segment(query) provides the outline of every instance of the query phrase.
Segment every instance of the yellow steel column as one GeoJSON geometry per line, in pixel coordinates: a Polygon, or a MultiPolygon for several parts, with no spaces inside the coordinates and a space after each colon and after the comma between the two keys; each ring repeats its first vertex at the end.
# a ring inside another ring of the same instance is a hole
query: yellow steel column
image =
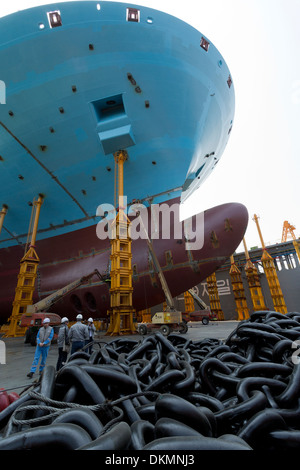
{"type": "Polygon", "coordinates": [[[266,249],[258,221],[258,216],[254,213],[254,220],[256,224],[263,250],[262,258],[261,259],[266,276],[270,290],[275,310],[276,311],[284,314],[287,313],[287,309],[278,278],[276,269],[274,263],[273,259],[266,249]]]}
{"type": "Polygon", "coordinates": [[[3,227],[4,219],[7,213],[8,207],[7,205],[3,204],[2,209],[0,213],[0,235],[2,230],[3,227]]]}
{"type": "Polygon", "coordinates": [[[243,237],[243,242],[245,251],[246,263],[244,269],[246,274],[251,297],[253,306],[253,311],[266,310],[265,302],[264,299],[261,286],[258,272],[256,268],[250,259],[249,253],[247,247],[245,239],[243,237]]]}
{"type": "Polygon", "coordinates": [[[142,310],[138,312],[137,313],[137,321],[139,322],[150,323],[151,321],[151,309],[149,308],[142,310]]]}
{"type": "Polygon", "coordinates": [[[229,272],[233,289],[234,296],[237,308],[238,318],[239,321],[249,318],[249,310],[247,304],[241,273],[235,263],[233,255],[229,258],[231,259],[231,267],[229,272]]]}
{"type": "Polygon", "coordinates": [[[195,310],[194,300],[191,294],[187,291],[185,292],[184,293],[185,311],[189,313],[194,312],[195,310]]]}
{"type": "Polygon", "coordinates": [[[110,324],[106,334],[111,335],[129,334],[136,333],[136,329],[133,322],[133,315],[135,311],[132,305],[132,294],[133,290],[132,283],[132,267],[131,263],[132,259],[130,231],[130,222],[124,211],[124,206],[123,167],[124,163],[127,159],[127,152],[122,150],[114,154],[115,161],[118,167],[118,189],[119,211],[112,225],[111,256],[111,271],[110,308],[109,312],[110,318],[110,324]]]}
{"type": "Polygon", "coordinates": [[[294,247],[298,257],[299,263],[300,261],[300,249],[298,241],[295,239],[294,238],[293,243],[294,247]]]}
{"type": "Polygon", "coordinates": [[[9,328],[6,336],[22,336],[24,333],[24,329],[18,328],[18,324],[23,313],[26,313],[26,309],[28,305],[32,305],[33,301],[33,295],[35,287],[35,283],[39,261],[39,259],[34,246],[36,239],[41,206],[43,203],[43,196],[40,195],[37,201],[34,201],[35,214],[34,225],[31,237],[31,242],[28,250],[20,262],[20,270],[19,272],[17,286],[15,290],[15,297],[13,303],[12,315],[9,319],[9,328]]]}
{"type": "Polygon", "coordinates": [[[219,295],[217,286],[217,282],[215,273],[214,273],[206,279],[208,291],[210,302],[211,311],[217,315],[218,320],[224,320],[224,314],[221,307],[219,295]]]}

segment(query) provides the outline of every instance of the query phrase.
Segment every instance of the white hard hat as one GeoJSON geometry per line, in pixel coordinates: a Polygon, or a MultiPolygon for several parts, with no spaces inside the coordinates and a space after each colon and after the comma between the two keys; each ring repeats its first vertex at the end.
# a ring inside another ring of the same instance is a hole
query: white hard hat
{"type": "Polygon", "coordinates": [[[77,320],[82,320],[83,318],[84,317],[80,314],[79,313],[76,317],[77,320]]]}
{"type": "Polygon", "coordinates": [[[61,321],[61,323],[69,322],[68,318],[67,317],[63,317],[61,321]]]}
{"type": "Polygon", "coordinates": [[[93,322],[93,319],[90,317],[88,320],[88,322],[93,322]]]}
{"type": "Polygon", "coordinates": [[[50,319],[49,318],[45,318],[43,321],[43,323],[50,323],[50,319]]]}

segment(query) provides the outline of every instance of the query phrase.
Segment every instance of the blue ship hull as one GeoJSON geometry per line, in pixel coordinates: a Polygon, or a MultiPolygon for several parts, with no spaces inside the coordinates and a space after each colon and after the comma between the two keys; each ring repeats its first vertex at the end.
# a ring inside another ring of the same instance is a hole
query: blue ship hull
{"type": "Polygon", "coordinates": [[[0,249],[26,243],[32,200],[41,193],[45,197],[40,216],[38,235],[39,240],[72,232],[92,226],[99,220],[96,216],[98,205],[105,203],[114,204],[114,151],[126,149],[129,156],[124,168],[125,193],[129,204],[137,199],[147,203],[164,201],[179,195],[183,201],[207,178],[219,160],[228,140],[234,116],[234,88],[227,65],[219,52],[203,34],[176,18],[152,9],[129,4],[109,2],[80,1],[47,5],[15,13],[0,19],[0,52],[2,95],[0,110],[0,203],[8,206],[0,241],[0,249]]]}
{"type": "MultiPolygon", "coordinates": [[[[102,273],[109,271],[110,242],[97,238],[98,206],[108,204],[115,205],[115,173],[114,152],[126,150],[128,157],[124,165],[124,190],[129,208],[136,201],[142,202],[150,212],[152,203],[185,201],[206,179],[219,161],[229,137],[234,118],[234,88],[229,70],[223,58],[208,38],[178,19],[150,8],[111,2],[80,1],[47,5],[19,12],[0,19],[0,175],[0,205],[8,206],[0,239],[0,320],[6,320],[10,314],[19,272],[19,263],[24,253],[33,202],[41,193],[44,197],[39,220],[36,248],[40,261],[34,302],[97,268],[102,273]]],[[[155,240],[155,249],[173,297],[198,283],[220,267],[238,246],[245,232],[248,216],[246,208],[239,204],[225,204],[205,212],[204,247],[193,252],[185,248],[186,237],[155,240]]],[[[133,242],[134,289],[133,300],[137,312],[163,301],[164,293],[150,263],[145,239],[133,242]]],[[[109,295],[106,283],[96,282],[65,297],[53,307],[53,311],[74,318],[78,312],[88,312],[96,317],[105,317],[109,306],[109,295]]]]}

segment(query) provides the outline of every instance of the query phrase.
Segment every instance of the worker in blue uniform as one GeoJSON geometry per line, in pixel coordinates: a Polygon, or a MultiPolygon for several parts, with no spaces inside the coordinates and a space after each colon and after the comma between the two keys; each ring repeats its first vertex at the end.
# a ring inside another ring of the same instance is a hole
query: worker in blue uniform
{"type": "Polygon", "coordinates": [[[53,339],[54,332],[53,328],[49,325],[50,323],[50,319],[46,317],[43,321],[43,326],[39,329],[36,340],[37,344],[35,352],[34,358],[30,372],[27,375],[27,377],[31,378],[35,372],[39,362],[41,356],[41,362],[39,368],[39,373],[41,374],[45,366],[52,339],[53,339]]]}

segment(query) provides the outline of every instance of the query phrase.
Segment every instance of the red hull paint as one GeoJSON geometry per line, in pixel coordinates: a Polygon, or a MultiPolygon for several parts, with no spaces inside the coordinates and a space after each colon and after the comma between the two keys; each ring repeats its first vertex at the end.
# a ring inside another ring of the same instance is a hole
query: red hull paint
{"type": "MultiPolygon", "coordinates": [[[[235,250],[241,242],[247,227],[248,219],[247,209],[240,203],[227,203],[205,211],[204,236],[204,245],[201,250],[186,251],[184,240],[171,238],[154,240],[153,245],[173,297],[178,295],[198,284],[218,269],[235,250]],[[213,231],[217,240],[212,240],[213,231]],[[167,251],[171,257],[167,258],[167,251]]],[[[109,239],[101,240],[96,236],[96,225],[77,231],[36,242],[36,250],[40,259],[39,274],[36,284],[35,302],[97,268],[102,274],[109,273],[110,245],[109,239]]],[[[133,306],[138,311],[157,305],[166,300],[157,275],[149,270],[149,259],[148,248],[145,240],[139,239],[132,242],[132,265],[135,269],[133,276],[133,306]]],[[[88,317],[105,318],[109,307],[109,290],[107,285],[93,278],[92,283],[78,289],[62,299],[51,308],[52,312],[74,319],[79,311],[88,317]]],[[[15,246],[0,250],[0,320],[4,323],[11,314],[12,305],[19,269],[19,262],[24,254],[24,247],[15,246]]],[[[180,200],[176,199],[166,202],[170,205],[180,200]]]]}

